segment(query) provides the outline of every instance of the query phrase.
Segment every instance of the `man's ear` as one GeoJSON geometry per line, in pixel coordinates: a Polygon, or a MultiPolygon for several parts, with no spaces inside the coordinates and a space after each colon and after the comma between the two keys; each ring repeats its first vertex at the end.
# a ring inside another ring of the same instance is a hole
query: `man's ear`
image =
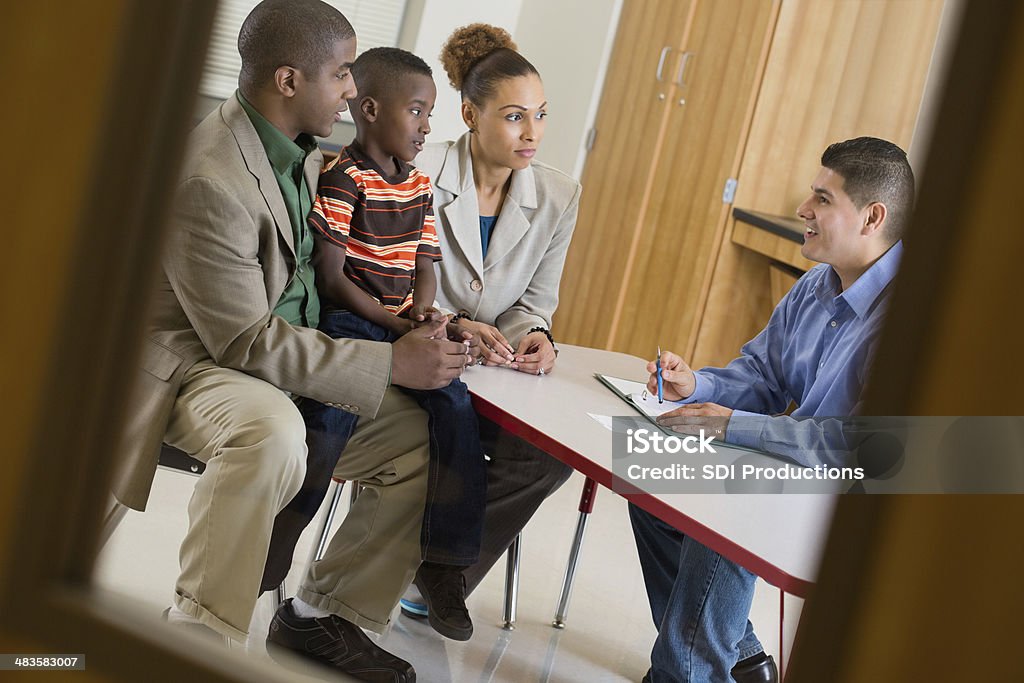
{"type": "Polygon", "coordinates": [[[379,105],[375,99],[369,96],[366,96],[359,99],[358,108],[364,119],[369,122],[374,122],[378,116],[379,112],[379,105]]]}
{"type": "Polygon", "coordinates": [[[274,74],[273,82],[275,87],[279,93],[286,97],[294,97],[296,90],[295,82],[296,78],[296,69],[290,66],[284,65],[277,68],[274,74]]]}
{"type": "Polygon", "coordinates": [[[868,236],[873,234],[882,228],[887,215],[887,208],[882,202],[873,202],[866,207],[865,212],[865,224],[862,230],[863,235],[868,236]]]}

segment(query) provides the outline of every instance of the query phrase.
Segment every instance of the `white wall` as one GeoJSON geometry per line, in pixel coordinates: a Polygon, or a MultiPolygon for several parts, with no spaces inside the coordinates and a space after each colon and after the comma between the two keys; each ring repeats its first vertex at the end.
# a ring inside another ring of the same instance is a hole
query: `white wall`
{"type": "Polygon", "coordinates": [[[460,111],[461,97],[448,83],[447,77],[439,60],[442,45],[455,28],[474,22],[484,22],[503,28],[514,34],[523,0],[483,0],[472,2],[461,0],[424,0],[421,24],[413,52],[425,60],[433,70],[438,94],[431,123],[432,132],[427,141],[438,141],[454,139],[462,135],[466,128],[461,119],[460,111]]]}
{"type": "Polygon", "coordinates": [[[442,44],[456,27],[475,22],[485,22],[504,28],[511,33],[520,50],[537,68],[544,82],[550,114],[538,158],[579,178],[583,165],[583,142],[595,116],[622,0],[434,0],[424,0],[421,24],[412,51],[430,63],[438,88],[438,96],[431,124],[432,130],[429,140],[436,141],[456,138],[466,131],[459,112],[461,97],[450,85],[438,59],[442,44]]]}
{"type": "Polygon", "coordinates": [[[536,66],[545,84],[545,93],[549,102],[546,136],[539,151],[538,158],[579,178],[582,172],[586,154],[584,148],[587,131],[593,126],[621,9],[622,0],[522,0],[522,9],[514,35],[521,52],[536,66]]]}

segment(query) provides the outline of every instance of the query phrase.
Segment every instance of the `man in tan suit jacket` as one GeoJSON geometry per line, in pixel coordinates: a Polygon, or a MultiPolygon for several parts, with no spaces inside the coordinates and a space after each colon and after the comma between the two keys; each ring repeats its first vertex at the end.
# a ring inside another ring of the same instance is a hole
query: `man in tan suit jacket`
{"type": "Polygon", "coordinates": [[[446,386],[470,360],[462,344],[432,337],[439,331],[425,325],[392,344],[332,339],[315,329],[318,312],[305,220],[323,160],[311,135],[327,136],[355,89],[348,69],[355,56],[355,32],[341,14],[318,0],[267,0],[249,14],[238,40],[243,63],[239,90],[194,130],[174,204],[174,213],[143,357],[143,368],[127,440],[128,462],[115,486],[118,498],[128,506],[144,510],[162,441],[207,463],[189,506],[190,527],[180,550],[181,571],[169,620],[200,624],[224,636],[244,641],[258,594],[275,517],[301,488],[306,470],[305,427],[295,400],[316,400],[363,417],[334,474],[363,483],[365,490],[336,534],[324,559],[313,567],[297,595],[325,618],[293,618],[304,635],[278,642],[357,677],[384,669],[397,680],[414,680],[412,667],[371,643],[357,626],[381,630],[418,565],[428,457],[425,417],[412,400],[389,388],[389,384],[425,389],[446,386]],[[318,652],[306,641],[320,639],[318,652]]]}

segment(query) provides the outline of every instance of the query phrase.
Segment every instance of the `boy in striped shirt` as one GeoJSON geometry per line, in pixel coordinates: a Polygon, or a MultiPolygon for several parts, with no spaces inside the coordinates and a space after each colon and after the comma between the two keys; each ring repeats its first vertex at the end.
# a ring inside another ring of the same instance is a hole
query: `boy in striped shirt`
{"type": "MultiPolygon", "coordinates": [[[[430,129],[428,121],[437,94],[429,66],[415,55],[396,48],[374,48],[362,54],[351,67],[359,95],[348,103],[357,127],[356,137],[322,173],[309,223],[316,238],[314,261],[318,289],[323,305],[320,329],[331,336],[391,342],[420,324],[444,316],[432,306],[436,290],[434,262],[442,259],[435,227],[429,178],[410,164],[420,150],[430,129]]],[[[428,603],[430,626],[450,639],[465,640],[472,635],[472,623],[465,605],[465,582],[462,570],[479,560],[486,492],[485,462],[475,413],[465,384],[456,378],[447,388],[423,391],[402,388],[429,413],[430,473],[421,538],[423,562],[414,580],[428,603]]],[[[320,429],[349,438],[357,416],[318,403],[315,416],[307,413],[307,429],[320,429]]]]}

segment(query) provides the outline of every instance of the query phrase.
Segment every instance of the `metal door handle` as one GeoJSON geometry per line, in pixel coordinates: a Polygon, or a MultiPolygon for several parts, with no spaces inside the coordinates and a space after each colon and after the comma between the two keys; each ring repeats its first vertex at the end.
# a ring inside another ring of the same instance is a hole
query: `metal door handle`
{"type": "Polygon", "coordinates": [[[689,51],[683,51],[681,57],[674,81],[674,82],[681,87],[686,87],[683,79],[685,74],[686,68],[690,59],[693,55],[693,53],[689,51]]]}
{"type": "Polygon", "coordinates": [[[662,79],[662,74],[663,68],[666,58],[668,54],[672,50],[671,46],[665,46],[661,51],[659,58],[656,74],[656,80],[660,82],[662,79]]]}

